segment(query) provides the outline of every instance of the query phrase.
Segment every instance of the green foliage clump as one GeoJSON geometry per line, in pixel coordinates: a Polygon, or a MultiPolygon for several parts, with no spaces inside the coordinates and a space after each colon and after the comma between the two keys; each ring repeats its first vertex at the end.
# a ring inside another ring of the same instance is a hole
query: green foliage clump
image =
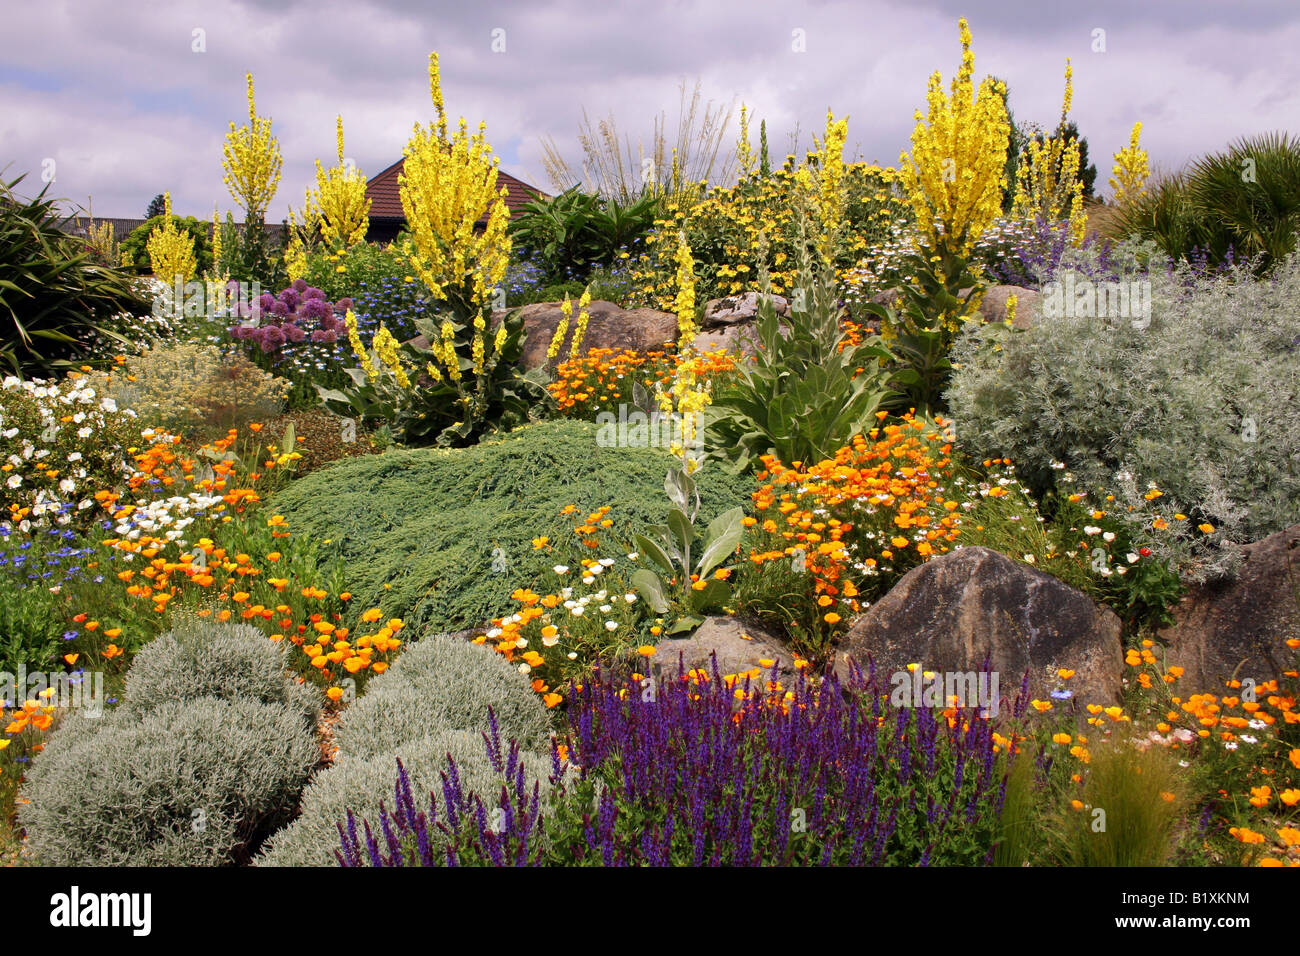
{"type": "Polygon", "coordinates": [[[84,241],[59,229],[62,218],[53,199],[47,199],[44,190],[34,199],[24,200],[12,192],[24,177],[6,183],[0,180],[0,363],[19,375],[48,375],[51,371],[76,364],[105,323],[120,312],[144,309],[144,303],[126,272],[96,264],[84,241]]]}
{"type": "MultiPolygon", "coordinates": [[[[390,608],[410,626],[427,626],[448,631],[477,626],[512,610],[511,591],[537,583],[557,562],[576,566],[578,555],[619,557],[630,551],[630,532],[665,520],[668,508],[663,493],[663,475],[674,460],[665,449],[600,447],[595,424],[565,421],[531,425],[465,449],[425,449],[398,451],[339,462],[294,482],[270,499],[275,511],[284,514],[296,532],[323,543],[325,551],[344,560],[349,568],[349,588],[362,605],[390,608]],[[559,514],[569,504],[588,511],[607,504],[615,527],[594,537],[606,546],[598,553],[582,548],[573,528],[583,517],[559,514]],[[533,538],[549,537],[549,548],[534,548],[533,538]]],[[[707,468],[697,476],[702,502],[700,517],[705,523],[748,499],[753,479],[707,468]]]]}
{"type": "MultiPolygon", "coordinates": [[[[149,238],[156,229],[165,225],[166,215],[159,215],[149,219],[143,224],[135,228],[120,245],[122,255],[134,268],[147,272],[152,271],[152,262],[147,245],[149,238]]],[[[212,227],[210,223],[201,222],[194,217],[180,217],[173,214],[171,221],[174,227],[189,235],[193,239],[195,260],[199,276],[211,272],[213,267],[211,240],[212,227]]]]}
{"type": "MultiPolygon", "coordinates": [[[[398,243],[384,245],[368,242],[362,242],[340,252],[314,251],[308,254],[305,272],[300,277],[310,285],[323,291],[329,301],[334,302],[346,297],[354,298],[364,291],[382,289],[386,280],[400,288],[405,284],[406,277],[414,275],[408,262],[412,251],[398,243]]],[[[416,283],[417,287],[424,292],[422,284],[416,283]]]]}
{"type": "MultiPolygon", "coordinates": [[[[869,431],[882,404],[896,393],[886,385],[889,375],[879,363],[890,354],[875,337],[853,346],[840,326],[836,287],[828,269],[816,274],[806,251],[801,256],[800,285],[809,292],[806,308],[796,303],[784,328],[768,295],[760,296],[757,330],[761,346],[753,362],[742,364],[734,381],[721,388],[708,412],[706,438],[712,453],[739,468],[760,469],[760,457],[772,453],[783,462],[815,462],[831,457],[855,435],[869,431]]],[[[767,273],[762,272],[764,293],[768,292],[767,273]]]]}
{"type": "Polygon", "coordinates": [[[246,699],[285,706],[302,714],[307,727],[313,728],[323,699],[315,688],[288,678],[285,644],[272,642],[258,629],[246,624],[220,624],[195,618],[180,624],[143,647],[131,662],[124,697],[126,705],[140,712],[151,711],[167,703],[206,697],[223,700],[246,699]]]}
{"type": "Polygon", "coordinates": [[[1181,792],[1183,775],[1168,750],[1158,746],[1139,747],[1140,738],[1118,736],[1091,748],[1091,756],[1078,799],[1082,810],[1060,800],[1056,816],[1045,823],[1047,845],[1057,865],[1076,867],[1157,867],[1168,863],[1178,843],[1177,828],[1187,803],[1181,792]]]}
{"type": "Polygon", "coordinates": [[[429,635],[403,651],[393,668],[371,681],[364,695],[346,709],[336,728],[336,740],[342,754],[362,759],[389,752],[423,737],[431,727],[479,731],[489,726],[489,708],[494,712],[503,738],[517,740],[524,748],[542,744],[549,734],[550,725],[545,706],[514,667],[488,647],[445,635],[429,635]]]}
{"type": "Polygon", "coordinates": [[[1300,293],[1300,253],[1279,263],[1271,280],[1257,282],[1243,266],[1215,279],[1199,276],[1185,262],[1168,271],[1153,260],[1149,272],[1121,275],[1120,281],[1150,282],[1150,318],[1045,317],[1024,332],[993,325],[970,329],[955,346],[953,382],[946,396],[956,421],[958,442],[975,459],[1007,456],[1015,462],[1022,477],[1040,496],[1055,487],[1059,476],[1073,475],[1077,491],[1128,488],[1120,503],[1141,510],[1150,482],[1163,494],[1154,502],[1166,522],[1177,512],[1188,516],[1182,527],[1212,526],[1214,545],[1249,542],[1300,522],[1300,421],[1293,412],[1300,400],[1300,322],[1293,305],[1300,293]]]}
{"type": "Polygon", "coordinates": [[[177,342],[156,345],[127,361],[128,376],[114,376],[106,389],[119,405],[136,410],[143,426],[160,427],[196,438],[219,436],[253,422],[264,422],[283,412],[288,383],[257,367],[240,353],[223,355],[215,346],[177,342]]]}
{"type": "MultiPolygon", "coordinates": [[[[272,837],[256,862],[261,866],[338,866],[335,853],[340,843],[337,825],[346,821],[350,809],[358,820],[379,821],[381,804],[391,812],[395,806],[396,761],[400,759],[409,776],[412,791],[417,801],[427,802],[429,792],[442,795],[442,775],[448,770],[448,756],[455,761],[462,789],[482,795],[489,805],[507,781],[493,769],[481,732],[438,727],[423,737],[392,750],[363,759],[344,754],[332,767],[316,776],[303,794],[299,818],[272,837]]],[[[550,760],[525,750],[521,754],[530,793],[534,782],[540,783],[543,795],[548,788],[550,760]]]]}
{"type": "Polygon", "coordinates": [[[1225,151],[1204,156],[1187,170],[1162,179],[1121,209],[1111,229],[1117,236],[1154,240],[1168,256],[1189,261],[1201,260],[1212,267],[1253,258],[1256,273],[1262,275],[1295,250],[1300,229],[1300,139],[1283,134],[1268,134],[1235,142],[1225,151]]]}
{"type": "Polygon", "coordinates": [[[548,283],[562,283],[583,278],[596,268],[608,268],[622,249],[640,246],[660,213],[661,198],[649,193],[625,203],[581,192],[579,185],[549,199],[537,198],[524,205],[509,227],[512,242],[541,265],[548,283]]]}
{"type": "Polygon", "coordinates": [[[203,698],[164,704],[142,715],[126,707],[93,721],[73,715],[55,732],[31,767],[18,816],[38,860],[57,866],[214,866],[244,862],[294,805],[318,756],[313,736],[304,730],[300,713],[282,705],[244,699],[203,698]]]}

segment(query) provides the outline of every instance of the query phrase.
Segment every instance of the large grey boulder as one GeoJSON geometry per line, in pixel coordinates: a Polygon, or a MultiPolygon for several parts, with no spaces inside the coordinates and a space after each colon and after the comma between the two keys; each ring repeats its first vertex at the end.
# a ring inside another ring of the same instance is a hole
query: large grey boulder
{"type": "Polygon", "coordinates": [[[1159,632],[1158,637],[1168,645],[1164,663],[1185,668],[1185,672],[1174,688],[1186,696],[1191,693],[1223,693],[1224,682],[1231,678],[1254,680],[1258,685],[1281,677],[1283,671],[1295,668],[1296,653],[1285,645],[1287,639],[1300,637],[1300,524],[1243,547],[1241,564],[1234,579],[1193,586],[1174,610],[1175,625],[1159,632]]]}
{"type": "Polygon", "coordinates": [[[771,667],[776,666],[781,681],[790,681],[795,675],[794,656],[788,647],[778,639],[757,628],[747,626],[731,617],[710,617],[686,639],[663,639],[657,646],[651,670],[662,680],[676,679],[681,674],[697,668],[712,676],[712,655],[716,653],[718,675],[736,674],[760,669],[765,680],[771,667]],[[774,665],[766,665],[762,661],[773,661],[774,665]]]}
{"type": "MultiPolygon", "coordinates": [[[[701,325],[705,329],[737,324],[751,324],[756,320],[761,299],[761,292],[749,291],[736,295],[710,300],[705,305],[701,325]]],[[[778,315],[786,317],[790,317],[790,303],[783,296],[772,294],[770,297],[778,315]]]]}
{"type": "Polygon", "coordinates": [[[1076,704],[1096,703],[1109,706],[1119,701],[1123,668],[1121,621],[1111,610],[1098,607],[1088,596],[1051,576],[983,547],[964,547],[931,560],[907,573],[887,594],[854,623],[838,647],[834,669],[842,681],[848,681],[852,660],[866,674],[869,658],[875,663],[877,682],[884,688],[911,663],[941,674],[979,672],[988,658],[991,674],[997,674],[1000,697],[1011,707],[1027,671],[1031,698],[1047,700],[1060,683],[1054,673],[1061,667],[1076,672],[1064,687],[1074,694],[1076,704]]]}

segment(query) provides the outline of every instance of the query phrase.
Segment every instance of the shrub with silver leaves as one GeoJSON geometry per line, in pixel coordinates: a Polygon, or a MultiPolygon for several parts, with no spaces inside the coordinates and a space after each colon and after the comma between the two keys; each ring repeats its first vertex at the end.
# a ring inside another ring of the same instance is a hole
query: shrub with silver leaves
{"type": "MultiPolygon", "coordinates": [[[[398,757],[407,771],[416,800],[426,805],[431,790],[443,806],[442,775],[448,768],[448,755],[455,760],[462,790],[476,792],[488,807],[495,807],[505,780],[492,768],[482,733],[462,730],[438,730],[428,736],[389,752],[362,759],[343,757],[313,779],[303,796],[299,818],[273,836],[255,862],[260,866],[338,866],[335,851],[341,846],[337,825],[345,822],[350,809],[358,820],[366,819],[378,826],[381,802],[390,811],[394,810],[398,757]]],[[[529,793],[536,781],[544,798],[549,788],[550,759],[530,752],[521,752],[529,793]]]]}
{"type": "Polygon", "coordinates": [[[224,700],[208,698],[161,704],[142,717],[125,707],[97,720],[69,719],[52,735],[23,785],[19,817],[38,861],[59,866],[211,866],[242,863],[291,811],[319,755],[312,734],[304,728],[301,713],[283,705],[244,699],[224,700]]]}
{"type": "Polygon", "coordinates": [[[516,739],[524,750],[542,746],[550,735],[550,722],[544,705],[513,666],[489,648],[443,635],[430,635],[407,647],[391,669],[368,682],[365,694],[343,712],[336,729],[336,740],[341,755],[362,759],[392,752],[403,745],[422,739],[434,728],[469,730],[477,734],[489,727],[489,707],[495,712],[502,740],[516,739]]]}
{"type": "Polygon", "coordinates": [[[1149,282],[1150,316],[1086,316],[1063,295],[1063,307],[1022,333],[991,325],[966,331],[953,350],[956,370],[947,396],[956,424],[959,444],[976,459],[1009,456],[1026,479],[1041,490],[1054,484],[1053,460],[1076,476],[1076,486],[1100,491],[1118,483],[1155,484],[1166,496],[1157,500],[1167,520],[1175,510],[1187,515],[1186,527],[1208,521],[1216,531],[1178,559],[1182,570],[1193,580],[1219,576],[1232,566],[1233,544],[1247,543],[1300,522],[1300,311],[1300,254],[1292,254],[1267,281],[1256,281],[1245,266],[1216,277],[1198,276],[1185,264],[1172,267],[1152,259],[1149,273],[1134,271],[1134,257],[1115,257],[1128,265],[1121,282],[1149,282]]]}
{"type": "Polygon", "coordinates": [[[268,640],[265,634],[248,624],[225,624],[194,619],[178,624],[171,632],[157,637],[137,653],[128,673],[124,699],[127,705],[139,711],[151,710],[170,701],[182,702],[204,696],[230,700],[239,698],[282,704],[302,714],[307,728],[314,728],[323,700],[318,690],[287,677],[285,645],[268,640]]]}

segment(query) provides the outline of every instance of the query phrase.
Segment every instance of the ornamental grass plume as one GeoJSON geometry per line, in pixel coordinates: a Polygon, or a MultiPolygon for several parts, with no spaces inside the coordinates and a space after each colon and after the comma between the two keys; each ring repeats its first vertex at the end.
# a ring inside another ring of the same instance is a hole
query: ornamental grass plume
{"type": "Polygon", "coordinates": [[[171,282],[178,278],[184,283],[197,273],[193,239],[188,233],[178,229],[173,220],[170,193],[166,192],[164,196],[164,222],[150,234],[147,246],[156,277],[171,282]]]}
{"type": "Polygon", "coordinates": [[[982,81],[976,98],[973,82],[974,56],[970,48],[971,33],[964,17],[960,20],[962,63],[951,85],[951,95],[944,94],[938,70],[931,76],[927,94],[928,116],[917,111],[910,158],[905,152],[900,155],[900,176],[915,217],[916,227],[926,245],[934,247],[944,243],[954,254],[965,255],[1000,212],[1005,182],[1005,159],[1011,131],[1000,82],[988,76],[982,81]]]}
{"type": "Polygon", "coordinates": [[[1141,196],[1144,191],[1149,174],[1149,163],[1146,151],[1139,146],[1139,139],[1142,126],[1141,122],[1136,122],[1133,127],[1128,146],[1114,154],[1113,175],[1108,181],[1113,191],[1113,199],[1116,204],[1125,204],[1141,196]]]}
{"type": "Polygon", "coordinates": [[[261,222],[280,181],[282,162],[280,145],[271,132],[271,118],[257,116],[255,104],[253,76],[249,72],[246,76],[249,113],[249,124],[238,129],[231,121],[223,150],[223,179],[233,197],[244,209],[246,223],[261,222]]]}

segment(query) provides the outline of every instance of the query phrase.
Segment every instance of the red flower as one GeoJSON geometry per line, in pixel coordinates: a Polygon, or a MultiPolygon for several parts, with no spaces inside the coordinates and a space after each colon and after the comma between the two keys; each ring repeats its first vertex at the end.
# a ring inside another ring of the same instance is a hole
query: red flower
{"type": "Polygon", "coordinates": [[[1152,553],[1150,549],[1146,547],[1141,547],[1139,550],[1139,554],[1144,557],[1149,557],[1152,553]]]}

